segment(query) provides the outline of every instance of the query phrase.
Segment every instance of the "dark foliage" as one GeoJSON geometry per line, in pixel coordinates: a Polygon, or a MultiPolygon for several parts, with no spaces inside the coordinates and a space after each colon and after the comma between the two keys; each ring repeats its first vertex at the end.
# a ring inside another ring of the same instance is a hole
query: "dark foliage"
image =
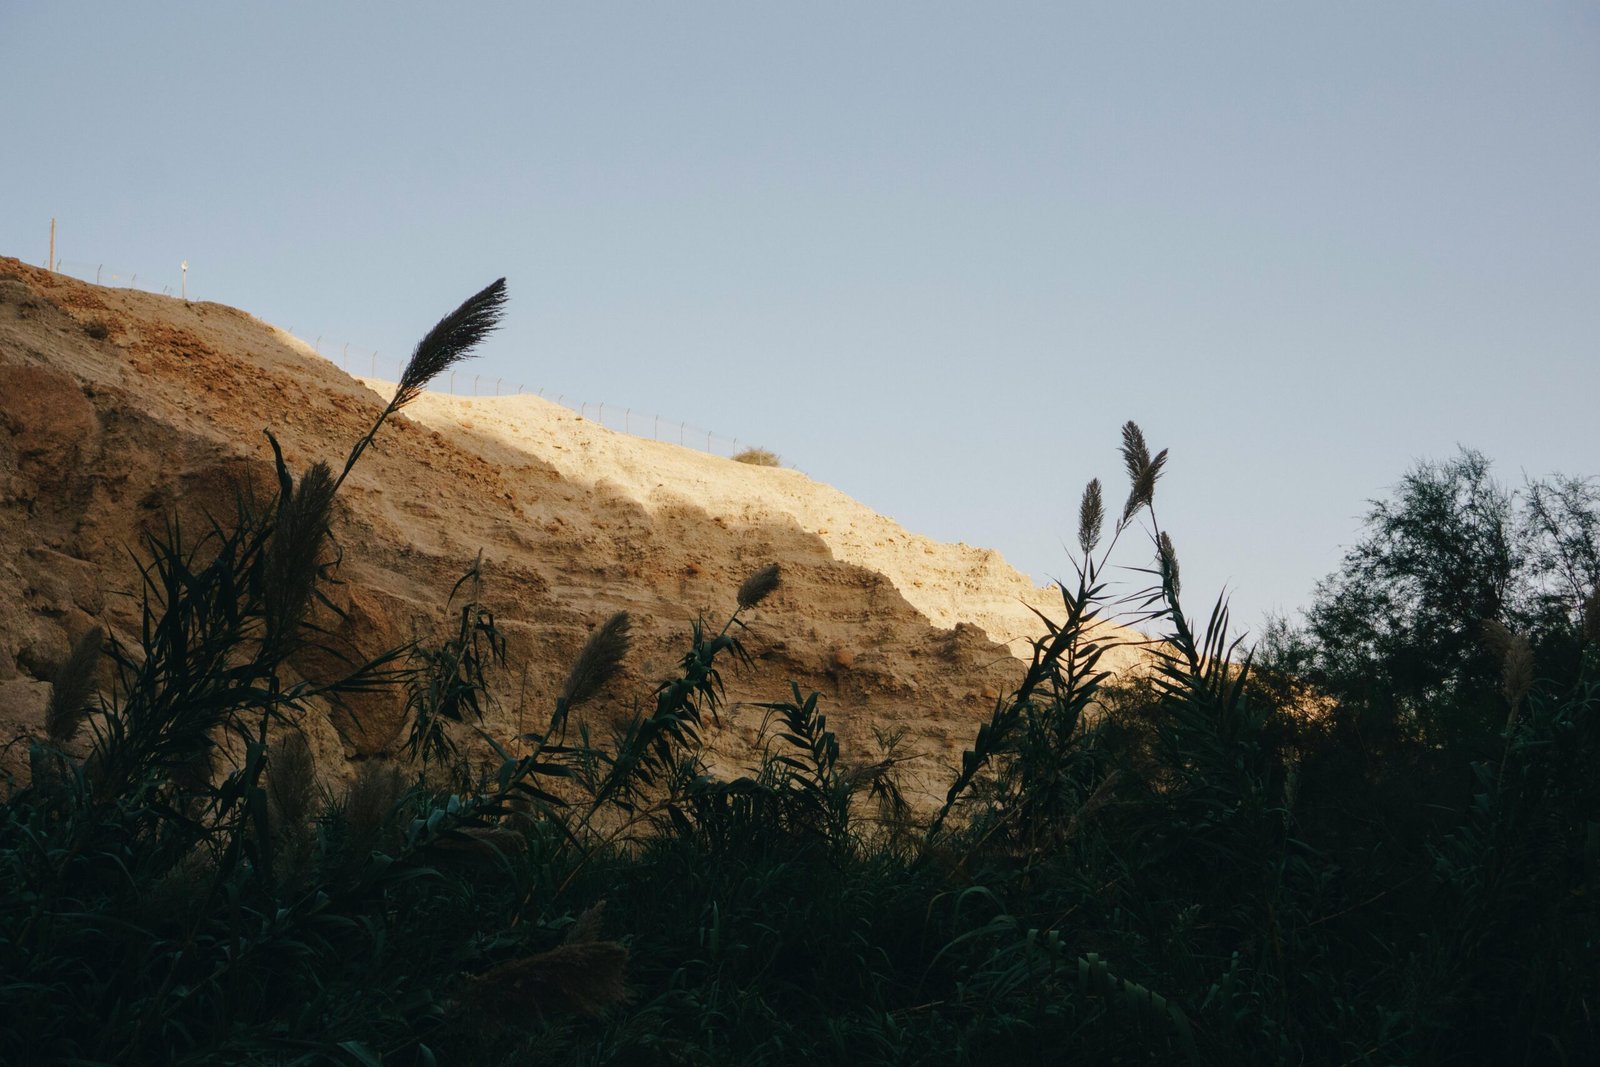
{"type": "MultiPolygon", "coordinates": [[[[1230,630],[1225,602],[1194,618],[1181,607],[1177,549],[1153,513],[1163,462],[1131,422],[1122,432],[1129,500],[1098,556],[1105,513],[1097,480],[1082,497],[1077,573],[1014,690],[997,701],[927,828],[909,834],[892,734],[875,760],[843,751],[814,692],[762,705],[764,751],[744,773],[715,774],[701,744],[708,720],[724,715],[721,670],[744,660],[745,618],[779,586],[776,567],[761,568],[729,595],[736,607],[718,631],[696,622],[677,672],[603,743],[571,713],[615,678],[629,650],[626,614],[596,626],[542,730],[498,740],[479,724],[505,648],[475,565],[452,593],[449,637],[387,654],[320,688],[289,681],[284,657],[320,636],[304,618],[338,563],[328,532],[340,477],[318,464],[294,480],[279,460],[279,495],[189,539],[176,525],[147,544],[139,648],[110,647],[119,682],[109,700],[92,699],[101,634],[85,634],[61,674],[48,732],[31,749],[33,781],[0,804],[0,1062],[786,1064],[1593,1062],[1600,1053],[1600,779],[1600,650],[1595,647],[1594,492],[1582,481],[1542,482],[1519,514],[1477,457],[1419,470],[1374,515],[1373,536],[1326,585],[1308,630],[1277,633],[1258,668],[1230,630]],[[410,693],[412,764],[363,764],[349,789],[326,788],[297,725],[312,699],[380,684],[410,693]],[[1105,575],[1123,534],[1144,523],[1152,556],[1141,590],[1117,600],[1105,575]],[[1143,624],[1148,670],[1113,677],[1111,618],[1143,624]],[[473,735],[489,767],[468,766],[455,739],[473,735]],[[1300,663],[1320,669],[1328,688],[1308,687],[1300,663]]],[[[501,291],[492,286],[429,334],[417,372],[446,365],[494,323],[501,291]]]]}

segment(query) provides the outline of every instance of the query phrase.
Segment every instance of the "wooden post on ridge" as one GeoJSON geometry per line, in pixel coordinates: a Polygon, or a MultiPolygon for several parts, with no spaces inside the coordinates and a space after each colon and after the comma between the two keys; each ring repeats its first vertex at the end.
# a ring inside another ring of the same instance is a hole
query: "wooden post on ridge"
{"type": "Polygon", "coordinates": [[[47,269],[53,273],[55,270],[55,261],[54,254],[56,223],[56,219],[52,216],[50,227],[49,254],[47,264],[47,269]]]}

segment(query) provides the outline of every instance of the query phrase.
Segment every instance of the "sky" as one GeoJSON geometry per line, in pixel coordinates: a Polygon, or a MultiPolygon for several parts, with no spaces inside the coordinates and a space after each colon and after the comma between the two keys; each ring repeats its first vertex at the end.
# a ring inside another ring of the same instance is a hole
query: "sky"
{"type": "MultiPolygon", "coordinates": [[[[920,534],[994,548],[1038,581],[1071,576],[1080,490],[1097,475],[1115,508],[1125,493],[1118,430],[1130,418],[1171,458],[1155,499],[1182,565],[1187,608],[1201,614],[1226,590],[1241,627],[1302,608],[1360,533],[1362,515],[1417,461],[1480,448],[1508,484],[1553,472],[1600,475],[1600,8],[1588,2],[637,4],[76,4],[0,1],[0,253],[43,264],[54,217],[57,256],[73,273],[139,273],[139,287],[178,291],[185,260],[189,296],[238,306],[333,351],[403,356],[440,316],[497,276],[509,278],[510,312],[473,373],[702,427],[770,450],[920,534]]],[[[1119,561],[1148,566],[1149,539],[1134,537],[1119,561]]]]}

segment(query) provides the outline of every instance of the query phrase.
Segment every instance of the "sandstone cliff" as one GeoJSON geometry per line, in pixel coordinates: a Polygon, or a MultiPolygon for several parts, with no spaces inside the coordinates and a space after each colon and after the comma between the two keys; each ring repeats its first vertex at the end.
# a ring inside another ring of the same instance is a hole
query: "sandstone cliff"
{"type": "MultiPolygon", "coordinates": [[[[482,552],[483,598],[509,639],[509,668],[501,675],[488,728],[502,737],[539,724],[588,630],[618,609],[633,613],[636,642],[625,673],[588,711],[599,719],[625,714],[674,668],[696,615],[722,623],[742,577],[768,561],[782,564],[784,585],[750,616],[746,643],[755,665],[724,671],[730,705],[712,739],[732,761],[747,751],[762,717],[748,702],[783,698],[790,682],[818,692],[848,755],[873,756],[875,728],[902,726],[919,752],[914,784],[936,790],[998,693],[1015,685],[1038,621],[1029,608],[1055,612],[1060,593],[1035,587],[992,551],[932,542],[796,471],[752,466],[607,430],[535,396],[464,399],[430,393],[384,428],[339,495],[334,530],[344,558],[333,594],[345,614],[323,619],[349,653],[369,653],[444,630],[451,587],[482,552]]],[[[127,638],[137,620],[139,534],[173,514],[196,529],[208,515],[227,516],[239,485],[272,478],[265,428],[277,435],[294,470],[321,459],[337,468],[382,408],[381,384],[356,381],[283,332],[233,308],[89,284],[0,258],[0,745],[37,728],[52,672],[79,634],[98,622],[127,638]]],[[[311,727],[323,765],[393,753],[402,725],[400,694],[376,694],[324,712],[311,727]]],[[[310,675],[331,667],[308,657],[298,668],[310,675]]]]}

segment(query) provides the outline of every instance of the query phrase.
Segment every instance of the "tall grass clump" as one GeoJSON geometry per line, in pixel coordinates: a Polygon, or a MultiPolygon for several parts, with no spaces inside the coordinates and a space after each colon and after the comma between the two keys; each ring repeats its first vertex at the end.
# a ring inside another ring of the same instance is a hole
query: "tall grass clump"
{"type": "Polygon", "coordinates": [[[752,447],[737,452],[731,458],[736,462],[754,466],[777,467],[781,465],[780,457],[775,453],[765,448],[752,447]]]}

